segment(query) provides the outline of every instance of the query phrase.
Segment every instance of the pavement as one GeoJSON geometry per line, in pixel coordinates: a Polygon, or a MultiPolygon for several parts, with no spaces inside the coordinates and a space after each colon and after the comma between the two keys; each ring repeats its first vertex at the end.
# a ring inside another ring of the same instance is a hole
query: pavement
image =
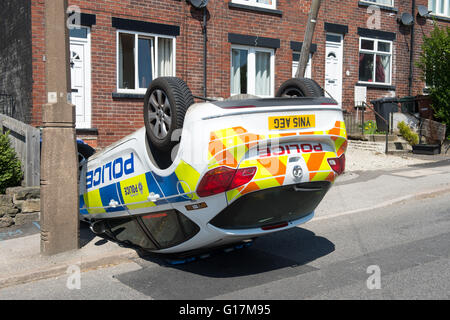
{"type": "Polygon", "coordinates": [[[75,266],[79,267],[82,273],[94,269],[113,266],[126,262],[138,256],[137,252],[133,249],[122,247],[117,244],[95,236],[86,225],[81,225],[80,235],[81,249],[52,256],[44,256],[40,254],[40,233],[36,232],[30,231],[31,227],[28,225],[10,230],[0,230],[0,289],[2,288],[63,275],[67,273],[70,267],[75,266]],[[4,240],[6,238],[11,238],[13,239],[4,240]],[[26,235],[30,233],[34,234],[26,235]],[[3,235],[3,241],[1,237],[3,235]]]}
{"type": "MultiPolygon", "coordinates": [[[[395,156],[386,157],[378,155],[378,161],[385,162],[387,169],[383,170],[381,165],[376,166],[377,170],[361,170],[361,166],[350,167],[346,173],[340,177],[317,209],[314,221],[331,219],[335,217],[342,216],[389,206],[412,199],[425,199],[450,192],[450,157],[421,158],[416,161],[404,161],[409,165],[393,169],[389,166],[395,156]]],[[[73,266],[79,267],[82,273],[98,269],[116,266],[130,262],[139,257],[138,252],[133,249],[121,246],[115,243],[96,236],[83,224],[80,232],[81,244],[81,249],[49,257],[40,255],[40,241],[39,224],[35,223],[24,227],[0,230],[0,289],[51,278],[66,275],[73,266]]],[[[357,161],[358,153],[351,150],[349,154],[353,156],[353,161],[357,161]]]]}

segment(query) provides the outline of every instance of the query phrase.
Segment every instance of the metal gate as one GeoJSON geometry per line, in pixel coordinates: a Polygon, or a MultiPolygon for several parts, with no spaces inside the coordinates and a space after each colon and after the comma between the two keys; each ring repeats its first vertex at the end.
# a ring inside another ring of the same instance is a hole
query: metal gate
{"type": "Polygon", "coordinates": [[[14,96],[4,93],[0,93],[0,113],[9,117],[14,118],[15,110],[15,100],[14,96]]]}

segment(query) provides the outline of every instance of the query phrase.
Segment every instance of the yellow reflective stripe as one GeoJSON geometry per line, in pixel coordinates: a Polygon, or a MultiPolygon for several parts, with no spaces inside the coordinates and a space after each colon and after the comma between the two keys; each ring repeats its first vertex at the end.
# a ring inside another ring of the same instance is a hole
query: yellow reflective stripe
{"type": "Polygon", "coordinates": [[[330,158],[334,158],[336,157],[336,153],[332,152],[326,152],[325,156],[320,167],[319,171],[328,171],[332,170],[328,162],[329,157],[330,158]]]}
{"type": "Polygon", "coordinates": [[[229,191],[226,193],[227,197],[227,201],[229,202],[241,196],[239,189],[236,189],[229,191]]]}
{"type": "Polygon", "coordinates": [[[148,201],[149,192],[145,174],[137,176],[124,181],[120,182],[121,188],[120,192],[121,192],[124,203],[128,208],[130,210],[153,207],[156,206],[154,202],[148,201]],[[144,202],[146,203],[128,205],[130,204],[140,202],[144,202]]]}
{"type": "Polygon", "coordinates": [[[287,166],[288,158],[290,157],[286,156],[281,156],[280,158],[279,156],[279,161],[281,162],[286,166],[287,166]]]}
{"type": "Polygon", "coordinates": [[[327,172],[318,172],[314,175],[313,179],[310,180],[312,181],[325,181],[328,177],[330,175],[330,171],[325,171],[327,172]]]}
{"type": "Polygon", "coordinates": [[[219,166],[217,159],[214,157],[212,157],[209,162],[208,168],[211,169],[212,169],[219,166]]]}
{"type": "Polygon", "coordinates": [[[267,179],[256,181],[254,181],[258,186],[260,189],[264,189],[268,188],[277,187],[281,186],[281,185],[276,179],[272,178],[268,179],[267,179]]]}
{"type": "Polygon", "coordinates": [[[246,154],[248,150],[247,146],[241,142],[241,144],[237,145],[237,146],[230,150],[229,150],[235,159],[238,164],[242,158],[243,159],[246,154]]]}
{"type": "Polygon", "coordinates": [[[89,214],[95,214],[106,213],[106,211],[103,207],[103,204],[101,200],[100,191],[99,189],[92,191],[85,194],[83,196],[86,206],[87,210],[89,214]]]}
{"type": "Polygon", "coordinates": [[[237,135],[236,131],[232,128],[226,128],[228,129],[224,129],[216,131],[214,133],[217,137],[218,139],[222,140],[222,141],[228,137],[231,137],[237,135]]]}
{"type": "Polygon", "coordinates": [[[346,139],[344,138],[339,138],[335,141],[335,145],[336,151],[337,153],[341,148],[344,143],[345,143],[346,139]]]}
{"type": "Polygon", "coordinates": [[[272,175],[258,160],[254,159],[250,160],[247,160],[242,163],[239,167],[240,168],[257,167],[257,174],[256,172],[254,179],[253,177],[253,181],[270,177],[272,177],[272,175]]]}
{"type": "MultiPolygon", "coordinates": [[[[191,166],[182,160],[174,172],[180,181],[184,181],[186,183],[181,183],[181,185],[185,193],[190,193],[195,192],[198,183],[200,178],[200,173],[199,173],[191,166]]],[[[199,198],[195,193],[194,196],[193,200],[195,200],[199,199],[199,198]]]]}
{"type": "Polygon", "coordinates": [[[302,154],[302,155],[304,159],[306,164],[308,164],[309,161],[312,154],[313,153],[308,153],[306,154],[302,154]]]}

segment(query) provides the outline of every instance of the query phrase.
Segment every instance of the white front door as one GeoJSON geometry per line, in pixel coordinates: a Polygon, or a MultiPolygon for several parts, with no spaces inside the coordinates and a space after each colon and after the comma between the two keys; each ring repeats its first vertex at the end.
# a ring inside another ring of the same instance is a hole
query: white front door
{"type": "Polygon", "coordinates": [[[70,60],[71,74],[72,96],[72,102],[76,107],[76,128],[91,128],[91,82],[90,43],[90,38],[89,29],[85,28],[71,30],[70,45],[70,60]]]}
{"type": "Polygon", "coordinates": [[[326,39],[326,55],[325,78],[325,89],[328,94],[337,101],[342,108],[342,90],[343,68],[343,39],[342,35],[334,34],[327,34],[326,39]]]}

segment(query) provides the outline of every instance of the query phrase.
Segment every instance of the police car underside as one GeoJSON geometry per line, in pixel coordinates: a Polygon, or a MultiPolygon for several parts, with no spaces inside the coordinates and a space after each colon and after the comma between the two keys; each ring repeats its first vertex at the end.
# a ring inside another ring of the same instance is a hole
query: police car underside
{"type": "Polygon", "coordinates": [[[277,231],[289,229],[312,219],[316,208],[338,176],[345,169],[345,155],[347,140],[342,111],[333,99],[322,98],[294,98],[256,99],[193,104],[187,111],[182,131],[174,139],[181,138],[169,161],[163,159],[148,141],[145,128],[141,129],[90,158],[88,162],[82,169],[80,183],[80,218],[94,225],[101,225],[100,229],[118,241],[136,245],[148,251],[164,253],[187,252],[203,248],[210,248],[254,238],[277,231]]]}

